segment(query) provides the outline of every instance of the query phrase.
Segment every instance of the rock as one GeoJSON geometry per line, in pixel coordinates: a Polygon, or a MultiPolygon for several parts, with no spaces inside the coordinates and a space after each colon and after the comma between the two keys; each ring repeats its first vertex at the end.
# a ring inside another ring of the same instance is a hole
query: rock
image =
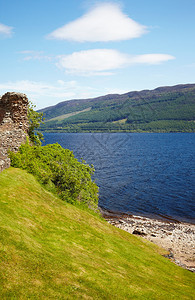
{"type": "Polygon", "coordinates": [[[28,108],[28,99],[26,95],[19,93],[9,92],[0,97],[0,172],[6,168],[10,167],[10,160],[8,157],[8,150],[15,151],[19,149],[20,145],[26,141],[29,126],[27,114],[28,108]]]}
{"type": "MultiPolygon", "coordinates": [[[[168,222],[164,221],[132,216],[125,217],[121,220],[125,221],[125,224],[119,223],[113,224],[113,225],[126,231],[133,234],[141,236],[146,239],[153,242],[163,248],[169,252],[169,258],[175,263],[183,268],[187,269],[193,272],[195,271],[195,247],[194,243],[195,237],[195,225],[191,224],[174,222],[168,222]]],[[[108,219],[117,221],[115,218],[108,219]]]]}
{"type": "Polygon", "coordinates": [[[132,233],[132,234],[144,236],[146,235],[146,233],[142,231],[136,230],[135,229],[132,233]]]}
{"type": "Polygon", "coordinates": [[[167,258],[172,259],[174,258],[174,255],[171,251],[170,253],[166,255],[162,255],[167,258]]]}

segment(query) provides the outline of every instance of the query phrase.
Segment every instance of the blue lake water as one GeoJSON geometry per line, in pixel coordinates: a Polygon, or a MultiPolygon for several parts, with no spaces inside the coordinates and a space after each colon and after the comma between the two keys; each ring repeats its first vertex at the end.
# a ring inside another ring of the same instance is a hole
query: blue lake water
{"type": "Polygon", "coordinates": [[[169,217],[181,221],[189,222],[195,224],[195,158],[194,154],[195,146],[195,133],[44,133],[45,144],[58,142],[63,147],[73,150],[75,157],[79,159],[83,158],[88,164],[93,164],[96,170],[94,177],[99,188],[99,206],[112,211],[152,217],[169,217]]]}

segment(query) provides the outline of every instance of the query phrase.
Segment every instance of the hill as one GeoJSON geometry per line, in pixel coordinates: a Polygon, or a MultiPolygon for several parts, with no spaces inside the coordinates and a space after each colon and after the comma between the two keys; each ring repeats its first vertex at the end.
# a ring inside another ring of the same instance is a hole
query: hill
{"type": "Polygon", "coordinates": [[[142,299],[193,299],[194,274],[177,266],[162,256],[163,250],[151,243],[129,234],[108,224],[96,214],[86,208],[76,207],[61,200],[43,189],[38,183],[33,176],[20,169],[9,168],[0,174],[0,260],[0,299],[131,299],[135,298],[142,299]]]}
{"type": "Polygon", "coordinates": [[[136,131],[158,132],[195,132],[195,84],[188,84],[169,87],[160,87],[154,90],[145,90],[138,92],[131,92],[120,95],[116,94],[103,96],[97,98],[66,101],[59,103],[54,106],[48,107],[39,111],[44,113],[45,123],[41,128],[43,130],[52,131],[75,132],[132,132],[136,131]]]}

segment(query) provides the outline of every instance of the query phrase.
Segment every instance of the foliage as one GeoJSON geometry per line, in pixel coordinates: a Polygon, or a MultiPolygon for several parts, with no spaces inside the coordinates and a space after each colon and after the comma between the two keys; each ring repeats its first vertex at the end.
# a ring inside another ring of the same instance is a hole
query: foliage
{"type": "Polygon", "coordinates": [[[37,130],[43,122],[43,113],[36,112],[34,109],[35,108],[35,104],[34,106],[30,101],[28,108],[28,115],[27,113],[29,124],[29,129],[28,134],[31,142],[36,145],[41,145],[41,140],[43,140],[43,134],[37,131],[37,130]]]}
{"type": "Polygon", "coordinates": [[[88,123],[68,124],[62,127],[52,127],[44,130],[47,132],[195,132],[195,121],[170,120],[160,120],[158,121],[154,121],[142,123],[120,123],[120,121],[117,123],[102,123],[104,122],[88,123]]]}
{"type": "Polygon", "coordinates": [[[27,141],[26,144],[21,145],[19,151],[15,153],[10,152],[11,166],[24,169],[36,176],[40,183],[44,184],[46,188],[58,194],[64,200],[71,203],[81,202],[92,208],[97,208],[98,200],[98,188],[95,183],[91,178],[94,171],[93,166],[90,166],[84,162],[80,162],[74,157],[73,152],[67,149],[63,149],[58,143],[44,146],[36,146],[38,145],[31,146],[27,141]]]}

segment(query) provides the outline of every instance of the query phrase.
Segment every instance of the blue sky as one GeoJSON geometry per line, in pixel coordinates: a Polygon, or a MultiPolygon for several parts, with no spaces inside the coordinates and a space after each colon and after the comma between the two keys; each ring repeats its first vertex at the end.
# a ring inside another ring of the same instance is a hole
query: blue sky
{"type": "Polygon", "coordinates": [[[124,93],[130,91],[155,88],[161,86],[185,83],[195,83],[195,0],[165,0],[161,1],[147,0],[96,1],[82,0],[38,0],[30,1],[0,0],[0,96],[8,91],[16,91],[26,93],[28,98],[36,104],[37,108],[41,108],[52,105],[65,100],[88,98],[113,93],[124,93]]]}

